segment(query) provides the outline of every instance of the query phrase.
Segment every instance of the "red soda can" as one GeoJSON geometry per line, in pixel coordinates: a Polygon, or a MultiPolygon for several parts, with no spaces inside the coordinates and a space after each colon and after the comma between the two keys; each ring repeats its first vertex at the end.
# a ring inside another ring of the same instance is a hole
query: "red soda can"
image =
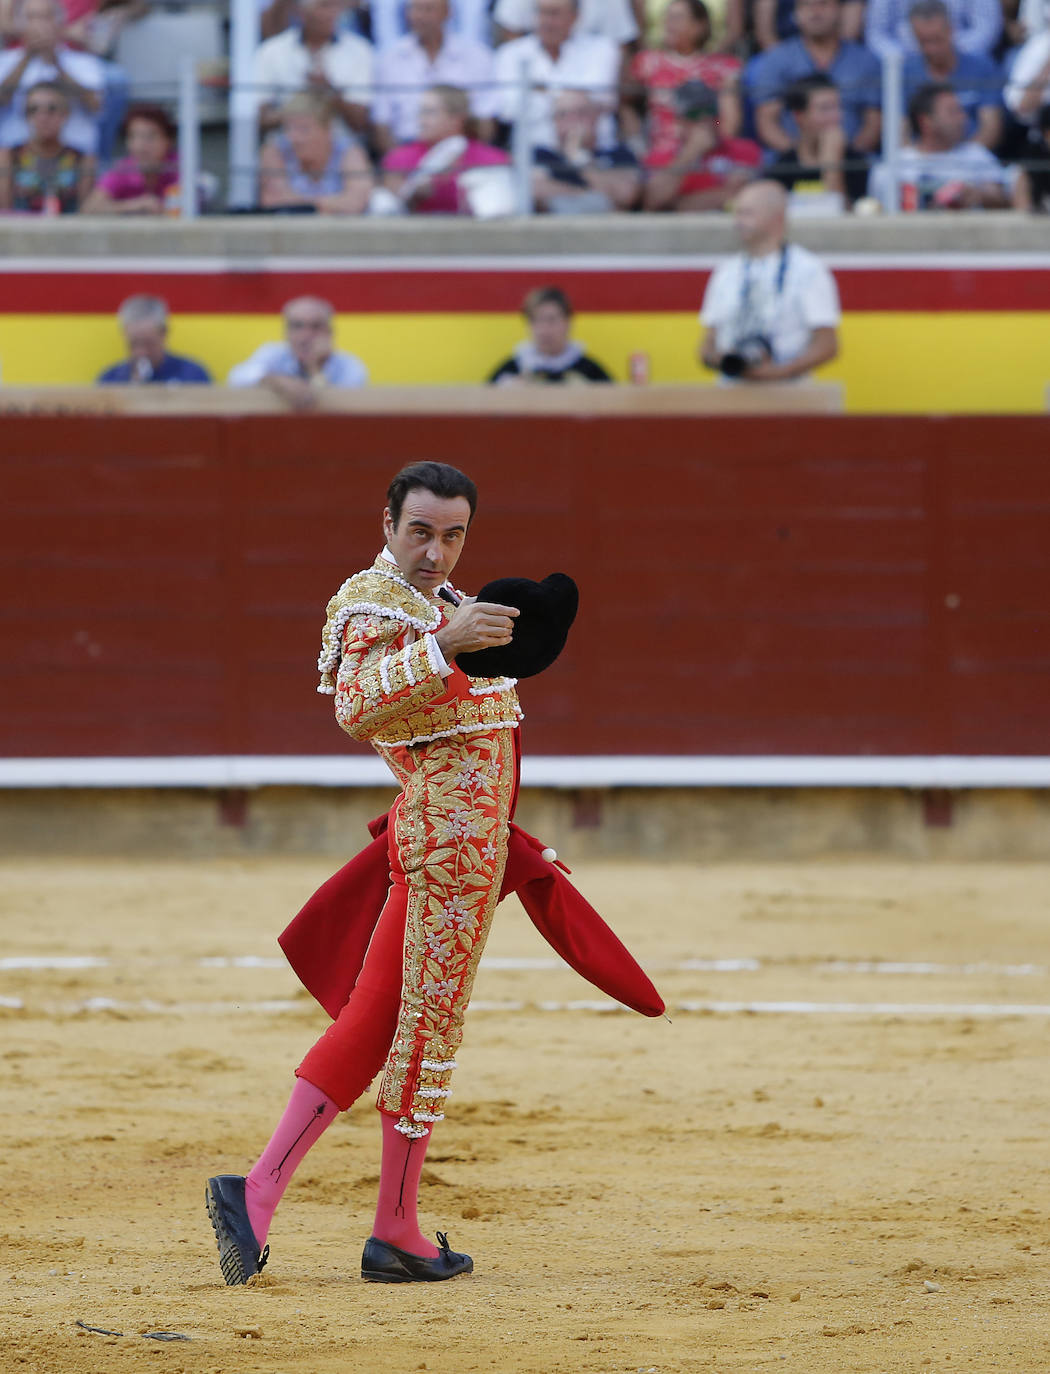
{"type": "Polygon", "coordinates": [[[637,385],[647,385],[651,379],[650,355],[645,352],[636,352],[629,355],[628,362],[628,374],[630,383],[637,385]]]}

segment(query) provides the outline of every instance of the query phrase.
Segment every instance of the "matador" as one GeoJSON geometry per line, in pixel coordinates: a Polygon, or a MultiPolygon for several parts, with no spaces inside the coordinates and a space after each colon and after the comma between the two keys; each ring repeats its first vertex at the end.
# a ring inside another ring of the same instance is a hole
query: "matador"
{"type": "Polygon", "coordinates": [[[517,727],[522,714],[513,677],[469,675],[458,662],[495,660],[512,645],[519,606],[463,596],[449,582],[476,510],[474,482],[449,465],[425,461],[406,467],[391,483],[382,520],[386,544],[371,567],[349,578],[330,602],[322,639],[320,692],[333,694],[337,721],[353,738],[369,742],[390,767],[401,789],[387,817],[373,824],[374,843],[324,886],[280,939],[290,962],[334,1020],[299,1065],[290,1101],[265,1150],[246,1176],[227,1174],[208,1179],[206,1202],[227,1284],[244,1283],[267,1263],[270,1222],[297,1166],[338,1113],[349,1108],[381,1072],[377,1104],[382,1120],[382,1151],[377,1214],[361,1259],[362,1278],[382,1282],[441,1281],[473,1270],[471,1256],[453,1251],[442,1231],[435,1246],[420,1231],[417,1208],[420,1176],[432,1128],[444,1115],[469,998],[496,905],[507,891],[516,890],[537,926],[567,960],[598,985],[649,1016],[664,1011],[655,989],[601,920],[556,870],[552,853],[511,823],[519,776],[517,727]]]}

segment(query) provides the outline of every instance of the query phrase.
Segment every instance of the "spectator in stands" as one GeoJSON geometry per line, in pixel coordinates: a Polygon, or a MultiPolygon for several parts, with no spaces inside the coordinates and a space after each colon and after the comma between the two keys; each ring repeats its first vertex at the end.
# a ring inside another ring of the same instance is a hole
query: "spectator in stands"
{"type": "Polygon", "coordinates": [[[631,209],[638,200],[641,184],[641,174],[637,158],[625,144],[602,144],[599,139],[600,110],[587,92],[565,90],[555,96],[553,118],[558,143],[552,148],[538,147],[533,150],[533,197],[537,209],[555,213],[599,213],[631,209]]]}
{"type": "Polygon", "coordinates": [[[736,137],[741,127],[742,117],[739,84],[741,65],[739,59],[728,54],[705,52],[711,36],[710,14],[704,0],[671,0],[666,9],[662,48],[638,52],[630,63],[626,97],[621,107],[621,127],[629,137],[641,131],[639,111],[646,113],[646,133],[649,151],[662,153],[667,147],[678,147],[678,115],[673,102],[673,93],[686,81],[698,81],[717,92],[719,134],[724,138],[736,137]]]}
{"type": "MultiPolygon", "coordinates": [[[[761,51],[765,51],[786,40],[797,36],[799,32],[795,12],[795,0],[754,0],[750,6],[752,27],[755,46],[761,51]]],[[[865,0],[842,0],[839,13],[839,35],[844,41],[863,42],[865,0]]]]}
{"type": "MultiPolygon", "coordinates": [[[[490,17],[491,0],[450,0],[450,15],[445,32],[491,47],[492,37],[492,25],[490,17]]],[[[405,0],[372,0],[369,5],[371,38],[377,49],[388,48],[409,31],[408,15],[405,0]]]]}
{"type": "Polygon", "coordinates": [[[911,27],[919,51],[905,58],[903,70],[903,87],[906,106],[919,88],[932,83],[950,85],[956,92],[967,115],[966,136],[993,150],[998,146],[1003,134],[1002,78],[998,65],[983,53],[970,53],[960,50],[954,42],[949,8],[944,0],[915,0],[909,11],[911,27]]]}
{"type": "Polygon", "coordinates": [[[62,87],[50,82],[41,82],[27,90],[24,110],[30,133],[25,143],[12,149],[0,148],[0,210],[36,214],[68,214],[77,211],[90,191],[95,175],[95,159],[64,144],[60,135],[70,113],[69,101],[62,87]]]}
{"type": "Polygon", "coordinates": [[[724,209],[737,192],[755,175],[762,162],[762,150],[751,139],[721,138],[718,125],[718,94],[700,82],[689,82],[679,87],[673,95],[677,112],[676,143],[655,149],[646,156],[645,165],[649,173],[645,189],[644,206],[647,210],[674,210],[682,212],[699,212],[724,209]]]}
{"type": "Polygon", "coordinates": [[[128,25],[145,16],[149,11],[149,0],[64,0],[66,23],[63,34],[64,40],[76,47],[93,53],[103,59],[111,55],[121,31],[128,25]]]}
{"type": "Polygon", "coordinates": [[[194,360],[169,353],[166,347],[169,324],[168,309],[165,300],[147,295],[136,295],[125,300],[120,307],[117,317],[126,341],[128,355],[126,360],[112,366],[102,373],[97,380],[99,384],[159,383],[170,384],[206,384],[212,381],[206,369],[194,360]]]}
{"type": "Polygon", "coordinates": [[[447,85],[436,85],[423,94],[419,111],[420,138],[416,141],[396,147],[387,154],[382,163],[384,187],[399,198],[410,213],[449,214],[471,214],[470,198],[459,179],[463,172],[480,167],[506,166],[509,161],[506,153],[471,137],[470,97],[466,91],[447,85]]]}
{"type": "Polygon", "coordinates": [[[1050,103],[1050,10],[1047,10],[1047,27],[1029,38],[1017,54],[1012,64],[1004,94],[1007,107],[1021,123],[1029,125],[1035,123],[1042,108],[1050,103]]]}
{"type": "MultiPolygon", "coordinates": [[[[630,0],[580,0],[575,28],[577,35],[597,35],[607,37],[622,48],[639,37],[639,26],[630,0]]],[[[514,40],[534,31],[538,26],[539,0],[495,0],[493,16],[498,28],[501,41],[514,40]]]]}
{"type": "Polygon", "coordinates": [[[24,145],[30,135],[23,111],[28,90],[44,80],[58,84],[69,100],[71,112],[62,130],[63,144],[93,156],[98,146],[97,117],[101,108],[104,76],[102,63],[92,54],[76,51],[61,41],[65,15],[59,0],[24,0],[19,13],[20,46],[0,53],[0,146],[11,147],[24,145]]]}
{"type": "MultiPolygon", "coordinates": [[[[989,150],[977,141],[966,141],[966,114],[956,92],[947,84],[930,84],[919,89],[911,100],[908,113],[914,142],[900,152],[898,165],[902,208],[916,210],[953,210],[1009,207],[1015,175],[1002,166],[989,150]]],[[[889,209],[890,180],[887,166],[881,163],[872,172],[871,193],[889,209]]]]}
{"type": "MultiPolygon", "coordinates": [[[[997,43],[1002,27],[1002,0],[947,0],[954,45],[961,53],[989,55],[997,43]]],[[[911,0],[867,0],[865,39],[868,48],[880,58],[893,51],[912,53],[918,50],[917,36],[910,21],[911,0]]]]}
{"type": "Polygon", "coordinates": [[[372,95],[373,49],[366,40],[340,27],[346,7],[345,0],[300,0],[300,24],[262,42],[255,55],[253,73],[261,129],[268,130],[280,123],[280,107],[288,96],[307,89],[330,99],[336,116],[350,128],[361,132],[367,128],[372,95]]]}
{"type": "Polygon", "coordinates": [[[850,206],[865,195],[868,178],[867,159],[848,144],[843,126],[841,100],[836,84],[826,74],[816,73],[793,84],[786,93],[785,104],[794,121],[797,132],[791,149],[781,152],[768,167],[766,175],[784,186],[794,197],[809,194],[836,194],[842,197],[843,205],[850,206]]]}
{"type": "Polygon", "coordinates": [[[1015,193],[1015,204],[1017,208],[1036,213],[1050,213],[1050,103],[1040,109],[1036,118],[1035,128],[1031,132],[1025,167],[1021,174],[1015,193]]]}
{"type": "Polygon", "coordinates": [[[82,207],[85,214],[127,215],[160,215],[177,203],[179,188],[179,170],[176,148],[177,129],[169,114],[160,106],[138,106],[131,109],[125,122],[125,142],[127,155],[101,177],[82,207]]]}
{"type": "Polygon", "coordinates": [[[761,179],[742,190],[735,204],[735,226],[744,251],[721,263],[712,274],[705,292],[700,317],[704,329],[697,354],[703,365],[727,377],[753,383],[799,379],[837,357],[840,308],[835,280],[816,256],[800,245],[786,243],[787,193],[779,183],[761,179]]]}
{"type": "Polygon", "coordinates": [[[320,391],[326,387],[353,388],[364,386],[368,380],[367,370],[357,357],[333,349],[334,307],[327,301],[313,297],[300,297],[287,302],[282,311],[286,341],[264,343],[246,360],[233,368],[228,377],[230,387],[262,386],[274,393],[294,410],[305,411],[316,407],[320,391]]]}
{"type": "Polygon", "coordinates": [[[97,118],[98,138],[98,154],[101,162],[106,165],[112,156],[127,111],[129,86],[127,74],[114,60],[118,39],[125,28],[139,20],[149,12],[149,0],[84,0],[64,0],[66,22],[62,39],[74,48],[94,54],[102,62],[103,83],[101,107],[97,118]]]}
{"type": "Polygon", "coordinates": [[[597,361],[587,356],[582,346],[570,338],[573,310],[568,296],[559,287],[547,286],[530,291],[523,302],[522,311],[529,323],[531,338],[518,346],[511,357],[499,365],[487,380],[492,384],[513,385],[556,383],[607,383],[614,380],[597,361]]]}
{"type": "Polygon", "coordinates": [[[354,136],[335,128],[330,102],[309,91],[292,96],[282,107],[280,129],[269,136],[262,150],[259,167],[260,203],[264,209],[310,207],[319,213],[344,215],[365,213],[374,185],[372,166],[362,144],[354,136]]]}
{"type": "Polygon", "coordinates": [[[849,144],[865,154],[878,149],[881,133],[881,70],[878,61],[858,43],[840,39],[840,0],[795,0],[799,37],[780,43],[754,60],[747,69],[746,84],[755,107],[756,128],[762,144],[776,152],[790,151],[796,134],[789,116],[785,118],[784,95],[795,81],[818,72],[828,75],[837,85],[842,99],[844,127],[849,144]]]}
{"type": "MultiPolygon", "coordinates": [[[[265,40],[285,31],[297,22],[300,0],[256,0],[260,19],[260,38],[265,40]]],[[[373,21],[373,12],[377,7],[376,0],[347,0],[341,26],[352,32],[376,42],[373,21]]],[[[404,0],[397,0],[402,6],[404,0]]]]}
{"type": "Polygon", "coordinates": [[[537,0],[535,32],[506,43],[497,51],[495,69],[501,99],[500,118],[510,126],[519,118],[521,99],[519,89],[523,66],[532,85],[526,113],[528,140],[533,145],[551,146],[557,141],[553,123],[553,95],[557,90],[566,88],[586,90],[605,110],[614,108],[622,56],[616,44],[606,36],[572,33],[578,13],[578,0],[537,0]]]}
{"type": "Polygon", "coordinates": [[[477,130],[482,141],[492,141],[501,101],[494,84],[494,61],[491,49],[473,40],[448,32],[449,0],[408,0],[409,33],[378,53],[375,68],[375,99],[372,112],[379,148],[388,149],[395,144],[420,138],[419,109],[424,90],[437,85],[460,88],[469,92],[471,112],[479,122],[477,130]]]}

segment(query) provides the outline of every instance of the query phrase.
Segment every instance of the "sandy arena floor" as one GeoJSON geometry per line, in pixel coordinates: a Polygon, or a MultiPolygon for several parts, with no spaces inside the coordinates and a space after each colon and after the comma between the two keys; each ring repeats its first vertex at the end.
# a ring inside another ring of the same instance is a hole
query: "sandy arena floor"
{"type": "Polygon", "coordinates": [[[357,1267],[374,1208],[379,1127],[370,1099],[332,1127],[297,1175],[274,1225],[270,1268],[247,1288],[224,1287],[201,1197],[207,1174],[249,1167],[285,1102],[294,1066],[325,1020],[276,959],[275,933],[329,869],[323,860],[185,864],[8,864],[0,867],[0,1160],[0,1371],[324,1374],[347,1371],[797,1371],[998,1370],[1044,1374],[1050,1369],[1047,1021],[1050,1017],[1050,933],[1047,867],[859,865],[716,867],[579,866],[575,878],[652,971],[672,1010],[673,1024],[594,1007],[598,996],[551,957],[517,906],[500,908],[445,1123],[436,1130],[424,1178],[424,1224],[475,1256],[475,1276],[435,1287],[363,1285],[357,1267]],[[183,1332],[190,1340],[159,1343],[141,1332],[183,1332]],[[53,966],[57,957],[105,961],[89,967],[53,966]],[[87,1334],[76,1321],[124,1334],[87,1334]]]}

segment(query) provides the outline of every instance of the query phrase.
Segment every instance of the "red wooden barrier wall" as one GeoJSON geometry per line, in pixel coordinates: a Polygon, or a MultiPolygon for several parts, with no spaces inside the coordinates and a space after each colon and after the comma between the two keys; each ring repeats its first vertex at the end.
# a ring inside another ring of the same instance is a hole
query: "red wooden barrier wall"
{"type": "Polygon", "coordinates": [[[331,701],[316,694],[314,666],[325,602],[346,575],[370,561],[379,546],[379,513],[387,479],[405,462],[428,456],[459,464],[478,480],[483,504],[456,577],[469,590],[494,575],[570,571],[581,584],[581,613],[568,650],[552,672],[523,687],[529,753],[1047,754],[1050,750],[1050,418],[717,419],[321,416],[211,419],[5,418],[0,423],[3,500],[0,509],[0,751],[9,756],[326,753],[358,748],[331,721],[331,701]]]}

